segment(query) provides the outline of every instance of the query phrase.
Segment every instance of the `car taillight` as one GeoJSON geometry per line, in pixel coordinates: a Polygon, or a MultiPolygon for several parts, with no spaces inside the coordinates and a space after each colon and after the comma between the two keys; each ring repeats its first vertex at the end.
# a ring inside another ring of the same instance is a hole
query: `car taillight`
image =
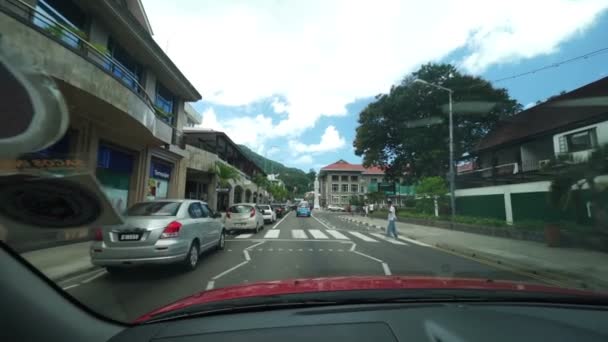
{"type": "Polygon", "coordinates": [[[93,240],[96,241],[103,241],[103,232],[102,228],[96,228],[94,229],[93,240]]]}
{"type": "Polygon", "coordinates": [[[251,208],[250,213],[250,217],[254,217],[256,212],[255,209],[256,208],[251,208]]]}
{"type": "Polygon", "coordinates": [[[226,212],[226,216],[229,220],[231,217],[231,215],[229,211],[226,212]]]}
{"type": "Polygon", "coordinates": [[[179,236],[179,232],[182,226],[182,224],[176,221],[173,221],[167,225],[163,231],[160,237],[161,239],[164,238],[172,238],[177,237],[179,236]]]}

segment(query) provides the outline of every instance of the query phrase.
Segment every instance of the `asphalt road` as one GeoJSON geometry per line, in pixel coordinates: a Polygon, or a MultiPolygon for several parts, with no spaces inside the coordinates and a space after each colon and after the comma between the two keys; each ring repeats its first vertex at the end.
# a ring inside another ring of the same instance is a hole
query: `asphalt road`
{"type": "Polygon", "coordinates": [[[134,269],[130,269],[123,274],[112,275],[100,270],[64,281],[60,285],[77,299],[95,311],[121,321],[131,321],[147,312],[182,298],[208,289],[261,281],[311,277],[362,275],[410,275],[483,278],[490,279],[535,281],[525,276],[441,251],[412,240],[387,238],[382,231],[340,220],[337,213],[315,212],[311,218],[297,218],[292,211],[282,220],[266,226],[264,230],[256,234],[244,233],[228,237],[225,250],[203,254],[197,270],[185,273],[174,266],[134,269]]]}

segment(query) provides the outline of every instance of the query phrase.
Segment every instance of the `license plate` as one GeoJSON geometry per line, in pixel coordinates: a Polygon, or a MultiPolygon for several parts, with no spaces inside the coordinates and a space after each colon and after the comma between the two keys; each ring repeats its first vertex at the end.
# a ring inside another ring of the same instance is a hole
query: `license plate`
{"type": "Polygon", "coordinates": [[[125,234],[120,234],[119,236],[119,240],[122,241],[136,241],[140,240],[141,236],[141,234],[133,233],[129,233],[125,234]]]}
{"type": "Polygon", "coordinates": [[[247,224],[245,223],[235,223],[236,226],[244,226],[247,224]]]}

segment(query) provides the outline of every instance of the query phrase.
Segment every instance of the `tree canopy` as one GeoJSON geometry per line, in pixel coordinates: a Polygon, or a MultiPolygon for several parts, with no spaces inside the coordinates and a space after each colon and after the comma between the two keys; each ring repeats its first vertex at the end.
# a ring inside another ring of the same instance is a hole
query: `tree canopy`
{"type": "Polygon", "coordinates": [[[392,87],[388,94],[381,94],[360,113],[354,145],[356,155],[363,156],[363,165],[368,166],[374,165],[385,168],[388,178],[405,178],[406,182],[412,183],[425,176],[445,176],[448,170],[449,151],[448,92],[413,81],[418,78],[453,90],[453,104],[455,158],[473,149],[483,136],[496,126],[499,121],[521,111],[522,107],[519,103],[510,97],[506,89],[496,88],[481,78],[463,74],[450,64],[428,64],[404,78],[400,84],[392,87]]]}

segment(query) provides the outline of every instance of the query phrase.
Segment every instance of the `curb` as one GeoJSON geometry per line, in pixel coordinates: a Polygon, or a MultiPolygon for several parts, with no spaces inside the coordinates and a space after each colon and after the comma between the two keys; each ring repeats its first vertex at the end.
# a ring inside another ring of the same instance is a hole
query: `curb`
{"type": "Polygon", "coordinates": [[[450,253],[505,267],[514,269],[519,273],[554,285],[587,290],[603,290],[608,286],[607,282],[586,275],[578,274],[574,274],[557,270],[539,270],[533,265],[525,263],[514,261],[495,254],[479,251],[462,247],[457,247],[444,243],[437,243],[433,246],[440,250],[450,253]]]}

